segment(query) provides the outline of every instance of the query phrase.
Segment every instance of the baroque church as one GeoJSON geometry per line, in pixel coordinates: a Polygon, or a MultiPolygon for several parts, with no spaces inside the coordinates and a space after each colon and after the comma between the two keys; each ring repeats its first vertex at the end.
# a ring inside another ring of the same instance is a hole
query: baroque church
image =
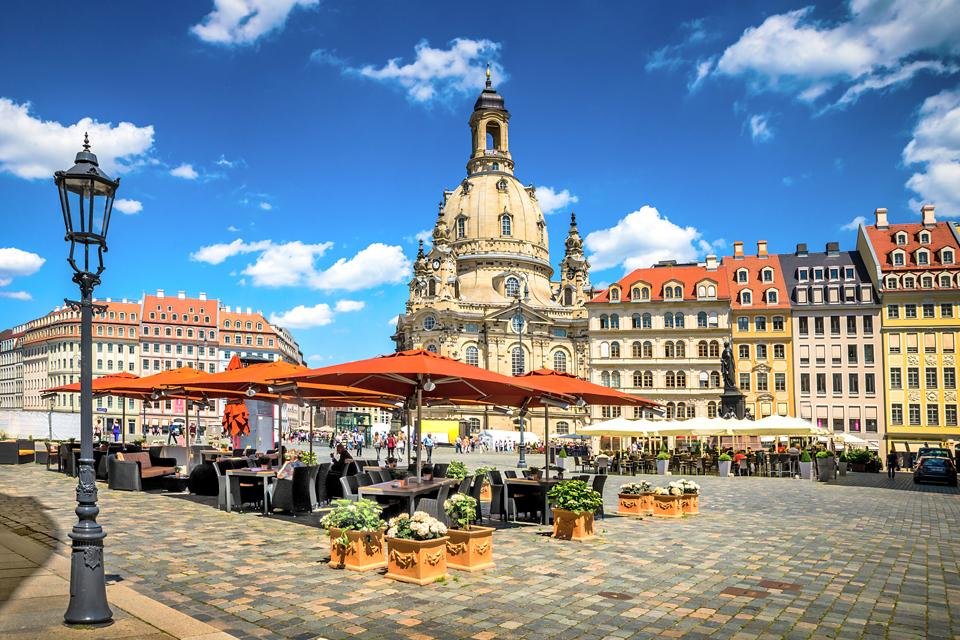
{"type": "MultiPolygon", "coordinates": [[[[509,113],[500,94],[493,87],[488,68],[486,86],[477,99],[469,121],[472,152],[466,166],[466,176],[454,190],[444,190],[432,236],[432,248],[425,252],[422,241],[414,266],[405,313],[399,317],[394,340],[398,350],[421,348],[507,375],[519,375],[534,369],[547,368],[587,377],[588,365],[587,313],[584,304],[592,297],[588,264],[574,214],[571,218],[557,280],[550,260],[547,225],[533,186],[524,186],[514,174],[515,164],[509,148],[509,113]]],[[[484,407],[458,409],[433,407],[427,417],[457,419],[470,433],[485,429],[517,429],[518,420],[484,407]]],[[[585,421],[586,414],[576,409],[550,412],[550,434],[572,432],[585,421]]],[[[537,419],[533,430],[542,434],[543,422],[537,419]]]]}

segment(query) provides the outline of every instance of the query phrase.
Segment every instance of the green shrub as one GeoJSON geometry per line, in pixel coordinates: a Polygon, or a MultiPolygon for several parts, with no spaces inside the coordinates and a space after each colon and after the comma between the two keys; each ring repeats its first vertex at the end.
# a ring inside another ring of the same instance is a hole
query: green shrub
{"type": "Polygon", "coordinates": [[[476,512],[477,500],[468,495],[457,493],[445,501],[443,507],[445,512],[456,525],[457,529],[467,530],[476,517],[476,512]]]}
{"type": "Polygon", "coordinates": [[[867,449],[858,449],[856,450],[852,450],[846,454],[846,458],[849,463],[861,464],[865,464],[871,460],[874,456],[867,449]]]}
{"type": "Polygon", "coordinates": [[[321,519],[320,526],[326,529],[338,528],[342,531],[341,536],[337,539],[337,543],[342,546],[346,546],[348,542],[345,530],[372,532],[380,531],[383,527],[384,523],[380,516],[382,508],[376,501],[361,498],[356,501],[341,499],[332,501],[333,509],[321,519]]]}
{"type": "Polygon", "coordinates": [[[801,455],[800,457],[800,461],[802,462],[806,462],[807,463],[812,462],[812,459],[808,451],[804,450],[801,455]]]}
{"type": "Polygon", "coordinates": [[[658,461],[659,460],[670,460],[671,456],[670,455],[667,451],[662,450],[657,456],[658,461]]]}
{"type": "Polygon", "coordinates": [[[459,460],[454,460],[449,463],[446,476],[448,478],[463,480],[469,473],[465,463],[459,460]]]}
{"type": "Polygon", "coordinates": [[[558,483],[550,489],[547,495],[549,501],[552,506],[560,509],[575,512],[587,512],[592,513],[598,510],[602,505],[602,497],[600,493],[595,491],[584,482],[579,480],[566,480],[558,483]]]}
{"type": "Polygon", "coordinates": [[[718,456],[718,461],[721,462],[727,462],[732,461],[732,457],[728,454],[727,453],[723,453],[718,456]]]}
{"type": "Polygon", "coordinates": [[[819,459],[831,458],[834,457],[834,453],[829,450],[821,450],[816,453],[816,457],[819,459]]]}

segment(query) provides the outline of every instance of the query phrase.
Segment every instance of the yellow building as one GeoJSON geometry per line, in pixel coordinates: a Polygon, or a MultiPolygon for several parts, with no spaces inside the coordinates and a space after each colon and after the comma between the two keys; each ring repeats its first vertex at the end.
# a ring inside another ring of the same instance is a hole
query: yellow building
{"type": "Polygon", "coordinates": [[[736,383],[745,397],[746,411],[757,419],[772,415],[795,415],[793,391],[793,368],[791,308],[779,256],[768,254],[766,241],[762,240],[757,242],[757,256],[745,256],[742,242],[734,242],[734,255],[723,259],[731,294],[732,347],[735,360],[736,383]]]}
{"type": "Polygon", "coordinates": [[[885,208],[875,210],[875,225],[860,226],[857,247],[880,294],[883,307],[881,321],[888,449],[898,442],[931,443],[960,438],[957,419],[956,347],[960,324],[960,278],[957,261],[960,250],[960,235],[950,223],[936,221],[934,206],[925,204],[921,210],[922,218],[920,223],[889,224],[885,208]]]}

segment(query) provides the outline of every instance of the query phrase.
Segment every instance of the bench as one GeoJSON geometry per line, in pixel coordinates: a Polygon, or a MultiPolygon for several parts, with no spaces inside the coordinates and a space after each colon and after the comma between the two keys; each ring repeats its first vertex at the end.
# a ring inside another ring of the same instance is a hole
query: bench
{"type": "Polygon", "coordinates": [[[108,455],[107,461],[108,469],[108,487],[112,489],[134,491],[142,491],[144,482],[145,481],[170,475],[175,475],[177,470],[176,459],[153,457],[147,452],[128,452],[108,455]]]}
{"type": "Polygon", "coordinates": [[[35,446],[33,441],[28,439],[17,439],[19,440],[0,441],[0,464],[11,464],[15,465],[19,464],[32,463],[35,459],[35,446]]]}

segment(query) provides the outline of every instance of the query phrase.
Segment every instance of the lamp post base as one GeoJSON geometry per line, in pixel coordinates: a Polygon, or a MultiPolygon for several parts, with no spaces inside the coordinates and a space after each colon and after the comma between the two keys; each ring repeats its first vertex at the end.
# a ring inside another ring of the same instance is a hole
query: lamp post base
{"type": "Polygon", "coordinates": [[[99,509],[96,503],[97,493],[92,459],[81,459],[78,477],[76,514],[79,520],[68,535],[72,541],[70,590],[70,601],[64,619],[67,624],[98,624],[111,622],[113,614],[107,603],[103,559],[103,541],[106,535],[96,520],[99,509]]]}

